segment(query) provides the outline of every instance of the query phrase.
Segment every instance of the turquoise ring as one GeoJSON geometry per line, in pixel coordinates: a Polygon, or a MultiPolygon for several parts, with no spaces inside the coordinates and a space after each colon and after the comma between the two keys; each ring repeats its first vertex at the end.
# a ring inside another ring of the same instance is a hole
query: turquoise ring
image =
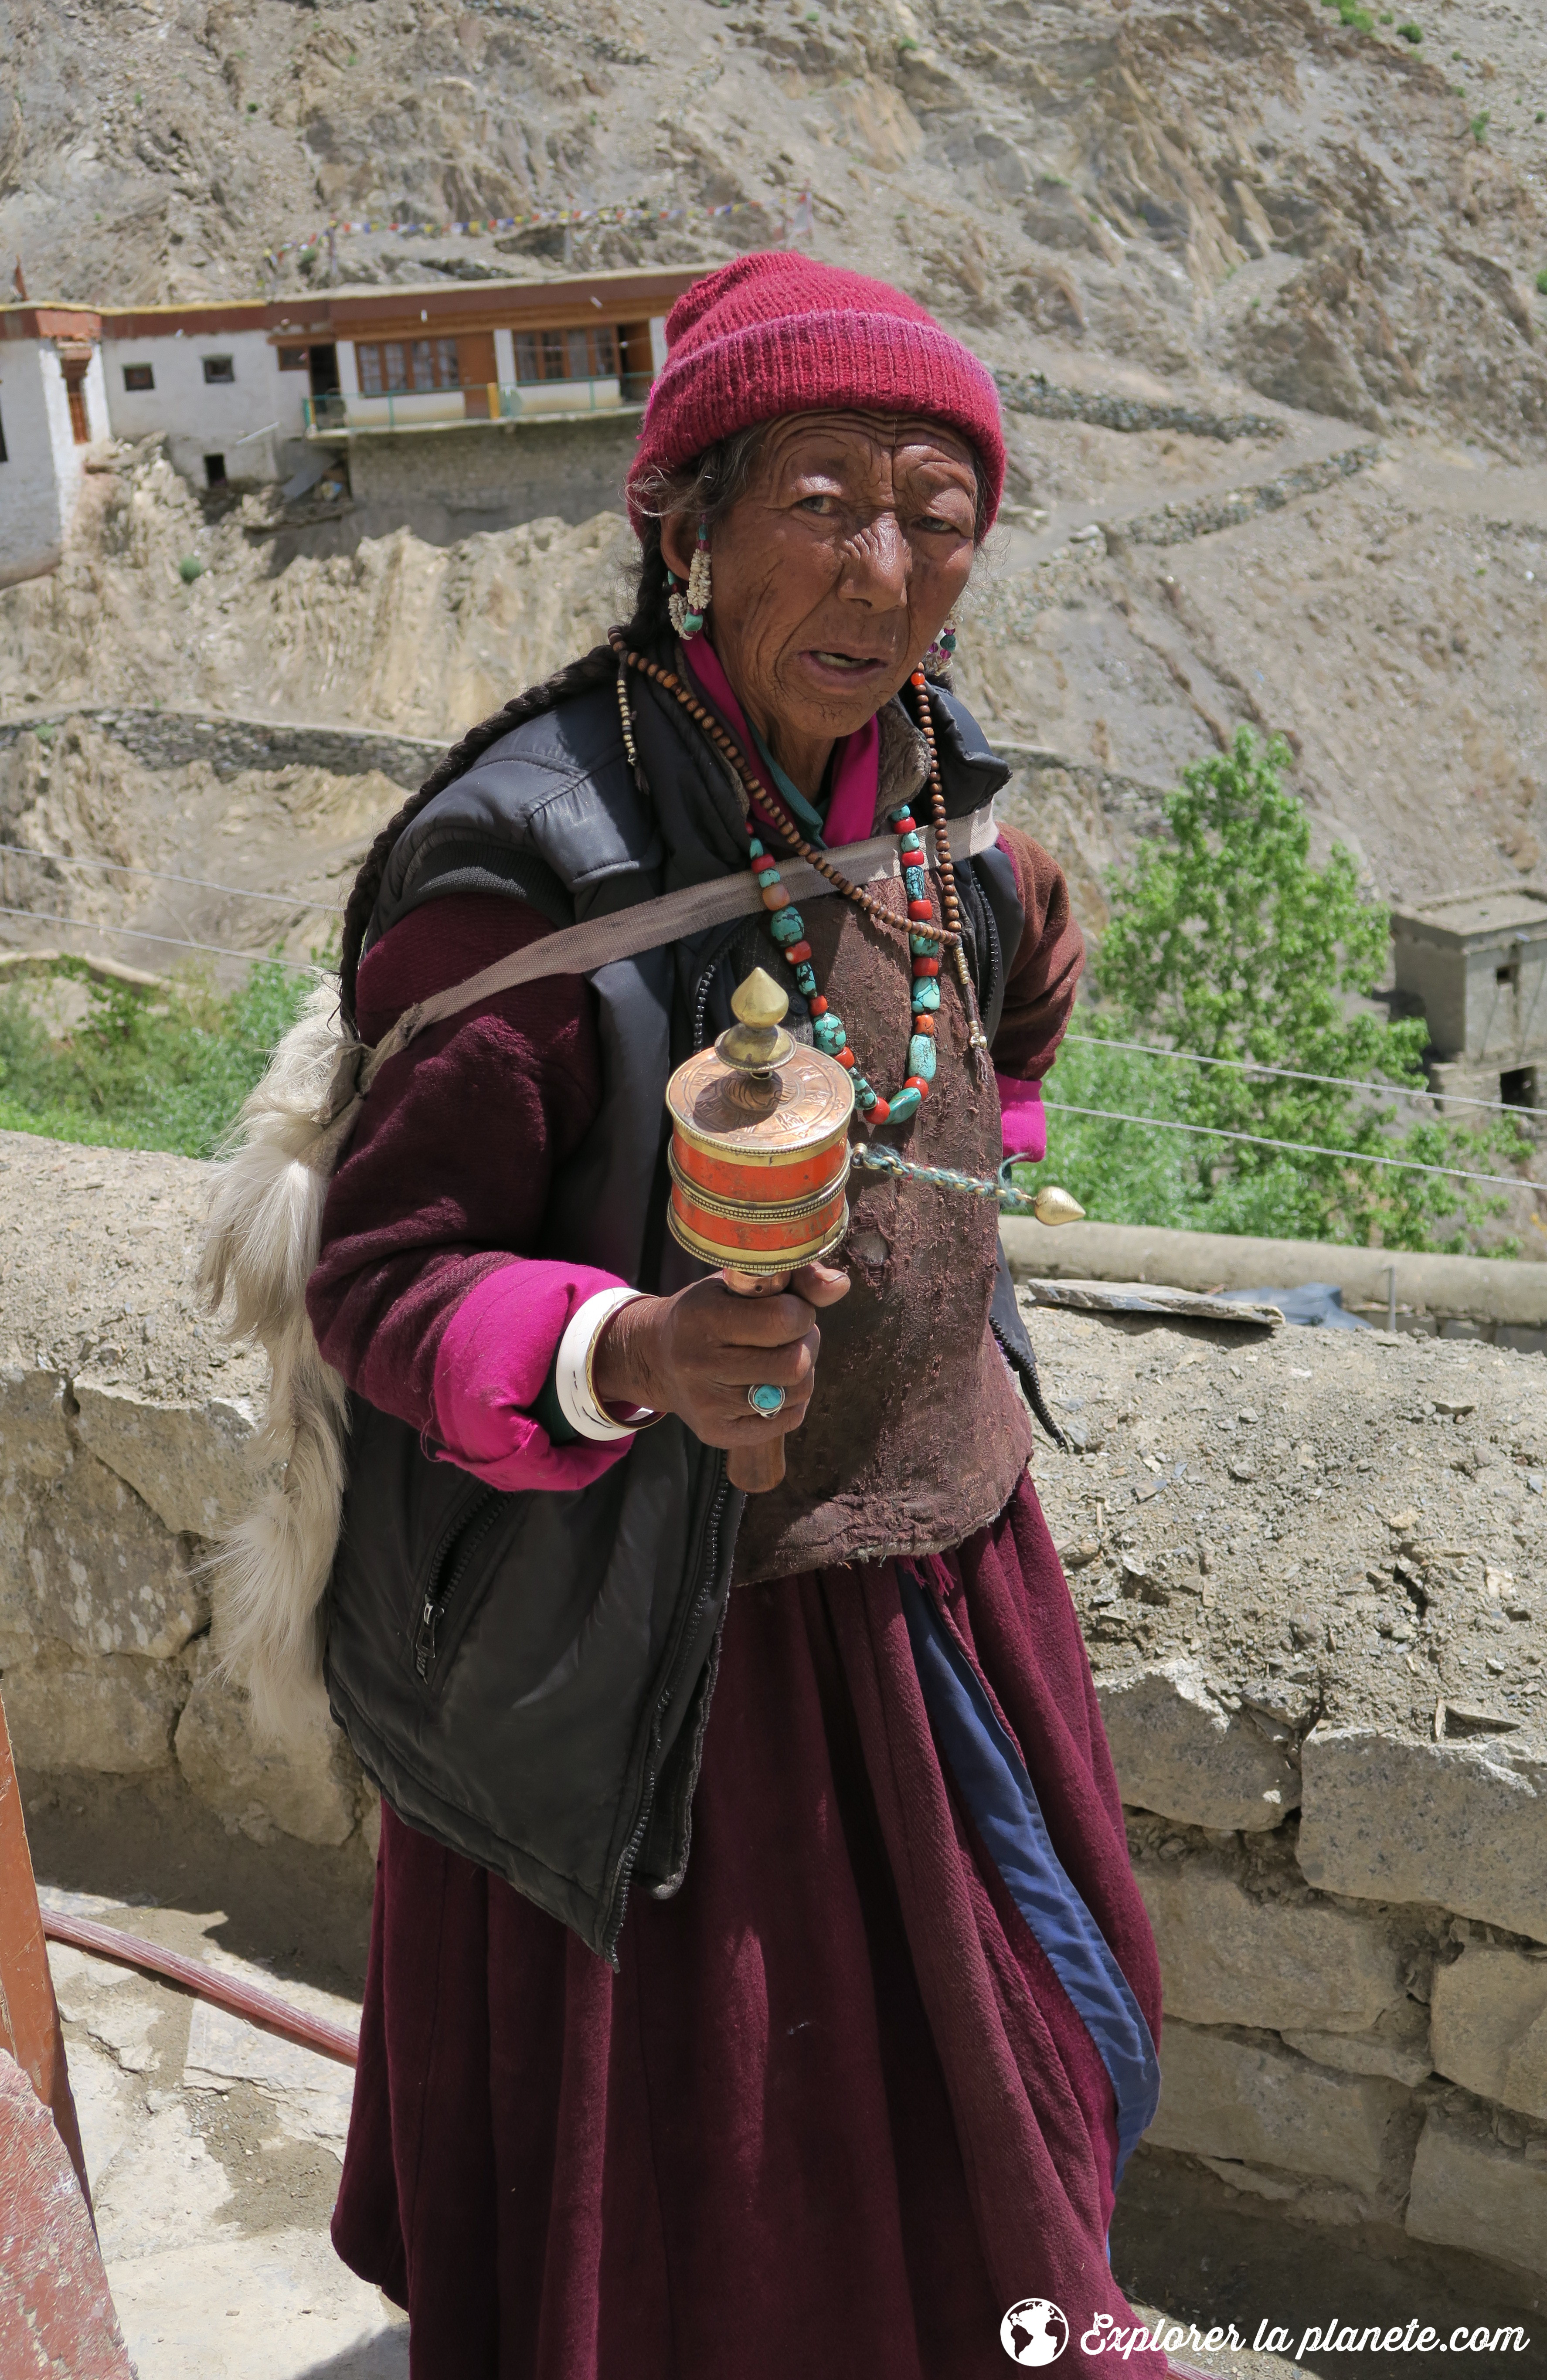
{"type": "Polygon", "coordinates": [[[786,1401],[786,1392],[782,1388],[770,1384],[750,1385],[747,1391],[747,1402],[754,1412],[764,1418],[774,1415],[782,1410],[786,1401]]]}

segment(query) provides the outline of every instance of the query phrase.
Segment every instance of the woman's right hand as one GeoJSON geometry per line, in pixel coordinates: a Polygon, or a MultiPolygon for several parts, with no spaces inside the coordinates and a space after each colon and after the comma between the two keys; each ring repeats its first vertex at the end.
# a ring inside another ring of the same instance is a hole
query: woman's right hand
{"type": "Polygon", "coordinates": [[[847,1294],[848,1275],[823,1264],[803,1267],[784,1289],[769,1282],[750,1295],[734,1294],[717,1275],[668,1297],[635,1299],[618,1309],[604,1325],[591,1367],[596,1394],[603,1405],[676,1413],[703,1444],[728,1450],[763,1443],[800,1427],[811,1395],[821,1336],[815,1314],[847,1294]],[[747,1403],[748,1388],[764,1382],[786,1390],[786,1404],[774,1415],[761,1415],[747,1403]]]}

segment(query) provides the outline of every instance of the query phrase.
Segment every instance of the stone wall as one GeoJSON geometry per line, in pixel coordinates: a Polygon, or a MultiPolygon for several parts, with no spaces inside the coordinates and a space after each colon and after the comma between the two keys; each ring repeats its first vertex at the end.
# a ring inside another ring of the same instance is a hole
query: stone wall
{"type": "Polygon", "coordinates": [[[221,1586],[211,1561],[217,1535],[242,1508],[251,1478],[249,1457],[265,1389],[262,1362],[250,1351],[230,1349],[198,1311],[190,1286],[209,1170],[179,1158],[70,1147],[0,1133],[0,1690],[24,1779],[83,1772],[142,1781],[171,1779],[252,1840],[355,1848],[366,1892],[377,1824],[375,1801],[337,1732],[323,1726],[283,1750],[257,1740],[243,1694],[221,1677],[221,1586]]]}
{"type": "Polygon", "coordinates": [[[202,762],[224,783],[247,771],[315,768],[338,777],[378,772],[406,789],[415,790],[444,757],[446,744],[433,739],[395,735],[384,731],[298,723],[134,706],[76,706],[65,712],[34,714],[0,722],[0,753],[40,730],[45,741],[72,721],[89,721],[147,769],[164,772],[202,762]]]}
{"type": "MultiPolygon", "coordinates": [[[[1541,1358],[1469,1342],[1102,1317],[1041,1307],[1029,1319],[1066,1449],[1039,1448],[1034,1471],[1078,1609],[1130,1824],[1132,1860],[1160,1941],[1166,2010],[1163,2101],[1151,2145],[1201,2164],[1247,2201],[1317,2221],[1380,2227],[1487,2258],[1525,2291],[1547,2275],[1547,1377],[1541,1358]]],[[[241,1694],[220,1678],[221,1587],[211,1544],[245,1495],[263,1372],[200,1317],[189,1288],[208,1172],[186,1160],[0,1135],[0,1682],[26,1783],[76,1775],[168,1781],[257,1844],[343,1846],[367,1894],[375,1803],[341,1739],[327,1730],[284,1752],[256,1740],[241,1694]]]]}
{"type": "Polygon", "coordinates": [[[1175,1325],[1026,1305],[1053,1406],[1071,1444],[1033,1463],[1080,1614],[1130,1827],[1130,1852],[1161,1949],[1166,2016],[1162,2107],[1148,2144],[1200,2160],[1236,2191],[1318,2221],[1382,2225],[1504,2264],[1524,2287],[1547,2273],[1547,1744],[1541,1679],[1547,1661],[1547,1367],[1539,1357],[1483,1345],[1389,1334],[1175,1325]]]}
{"type": "Polygon", "coordinates": [[[506,422],[440,432],[372,433],[352,439],[347,452],[351,491],[363,517],[358,525],[365,535],[384,535],[404,525],[432,543],[453,542],[477,531],[497,530],[555,516],[573,526],[618,508],[638,431],[638,414],[630,411],[579,420],[506,422]]]}

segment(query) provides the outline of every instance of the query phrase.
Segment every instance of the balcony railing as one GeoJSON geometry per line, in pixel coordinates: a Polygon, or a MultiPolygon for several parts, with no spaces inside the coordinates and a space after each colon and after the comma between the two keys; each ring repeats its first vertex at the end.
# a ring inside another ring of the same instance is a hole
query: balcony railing
{"type": "Polygon", "coordinates": [[[628,373],[591,379],[518,383],[479,383],[435,391],[400,391],[377,395],[336,393],[304,400],[306,434],[326,438],[357,433],[434,430],[488,421],[559,419],[612,412],[643,404],[652,381],[649,373],[628,373]]]}

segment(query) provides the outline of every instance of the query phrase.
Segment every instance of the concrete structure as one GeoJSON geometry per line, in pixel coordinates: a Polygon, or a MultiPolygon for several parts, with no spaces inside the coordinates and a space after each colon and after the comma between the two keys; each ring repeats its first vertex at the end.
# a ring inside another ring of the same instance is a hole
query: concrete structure
{"type": "Polygon", "coordinates": [[[309,443],[338,455],[371,534],[405,521],[436,542],[553,513],[575,524],[617,504],[648,389],[664,357],[664,315],[698,275],[686,271],[583,275],[566,281],[330,294],[325,313],[336,363],[336,386],[307,405],[309,443]]]}
{"type": "Polygon", "coordinates": [[[637,406],[579,419],[569,417],[457,424],[449,434],[430,435],[422,429],[352,431],[347,444],[319,443],[322,455],[336,455],[348,474],[357,524],[366,536],[381,536],[404,524],[430,543],[445,544],[480,531],[500,529],[549,515],[577,526],[601,512],[618,509],[638,429],[637,406]]]}
{"type": "Polygon", "coordinates": [[[1526,1108],[1547,1106],[1547,891],[1518,883],[1463,891],[1392,917],[1396,991],[1426,1017],[1431,1038],[1431,1073],[1436,1087],[1460,1097],[1497,1098],[1526,1108]]]}
{"type": "Polygon", "coordinates": [[[312,434],[327,437],[495,419],[525,420],[640,409],[664,353],[664,318],[671,305],[699,276],[691,270],[591,274],[554,282],[484,283],[404,289],[334,292],[307,310],[307,332],[314,341],[324,327],[335,349],[337,374],[331,393],[316,391],[310,409],[312,434]]]}
{"type": "Polygon", "coordinates": [[[1423,1254],[1350,1245],[1090,1222],[1048,1227],[1029,1218],[1005,1217],[1000,1226],[1010,1269],[1017,1280],[1155,1284],[1199,1292],[1299,1287],[1317,1281],[1338,1286],[1346,1306],[1379,1326],[1394,1313],[1397,1330],[1419,1336],[1487,1341],[1526,1353],[1547,1353],[1547,1263],[1423,1254]]]}
{"type": "Polygon", "coordinates": [[[101,322],[96,311],[74,307],[22,306],[0,309],[0,587],[55,568],[81,477],[83,452],[92,440],[106,435],[109,424],[100,346],[101,322]]]}

